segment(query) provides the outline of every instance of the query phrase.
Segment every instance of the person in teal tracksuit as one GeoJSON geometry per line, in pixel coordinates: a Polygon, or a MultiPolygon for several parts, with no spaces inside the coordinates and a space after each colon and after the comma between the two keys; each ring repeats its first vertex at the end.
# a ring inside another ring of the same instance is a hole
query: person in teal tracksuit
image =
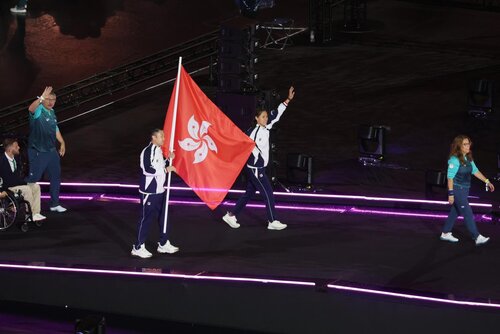
{"type": "Polygon", "coordinates": [[[45,172],[47,173],[50,181],[50,211],[62,213],[68,210],[59,204],[59,196],[61,181],[61,175],[60,158],[64,156],[66,151],[66,145],[62,135],[57,124],[57,119],[53,108],[56,102],[56,96],[51,86],[47,86],[42,94],[28,106],[30,130],[28,141],[29,174],[26,180],[27,183],[34,183],[39,182],[45,172]]]}
{"type": "Polygon", "coordinates": [[[472,142],[469,137],[463,135],[459,135],[452,141],[448,164],[447,176],[448,180],[448,200],[451,206],[450,212],[443,227],[440,239],[445,241],[454,242],[459,242],[458,238],[454,237],[451,232],[454,225],[455,221],[459,215],[463,216],[467,228],[476,244],[481,245],[489,241],[490,238],[482,236],[479,232],[475,223],[473,213],[468,201],[468,197],[472,175],[484,182],[487,190],[494,191],[495,187],[479,170],[473,160],[471,148],[472,142]]]}

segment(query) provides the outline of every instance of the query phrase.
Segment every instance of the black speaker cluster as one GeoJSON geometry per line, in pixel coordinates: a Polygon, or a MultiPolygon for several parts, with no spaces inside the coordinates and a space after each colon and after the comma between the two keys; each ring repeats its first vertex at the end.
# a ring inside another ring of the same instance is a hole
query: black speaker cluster
{"type": "Polygon", "coordinates": [[[217,88],[218,92],[229,93],[250,93],[257,91],[257,83],[258,75],[255,68],[258,61],[256,50],[258,42],[255,36],[256,25],[252,25],[242,28],[227,25],[229,26],[221,26],[218,47],[218,54],[216,70],[217,80],[217,88]]]}

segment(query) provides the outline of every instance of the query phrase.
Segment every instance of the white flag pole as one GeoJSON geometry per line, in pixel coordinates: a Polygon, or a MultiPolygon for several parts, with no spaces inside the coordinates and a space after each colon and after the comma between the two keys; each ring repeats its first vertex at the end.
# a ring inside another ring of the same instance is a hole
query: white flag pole
{"type": "MultiPolygon", "coordinates": [[[[176,83],[176,87],[174,101],[174,108],[172,122],[169,147],[169,152],[173,152],[174,148],[174,143],[176,120],[177,116],[178,104],[178,100],[180,84],[180,80],[182,61],[182,57],[179,57],[178,71],[177,76],[176,83]]],[[[163,233],[166,233],[167,224],[170,192],[171,178],[172,173],[170,172],[167,176],[167,184],[166,195],[165,212],[163,226],[163,233]]],[[[173,162],[173,159],[169,159],[169,166],[172,166],[173,162]]]]}

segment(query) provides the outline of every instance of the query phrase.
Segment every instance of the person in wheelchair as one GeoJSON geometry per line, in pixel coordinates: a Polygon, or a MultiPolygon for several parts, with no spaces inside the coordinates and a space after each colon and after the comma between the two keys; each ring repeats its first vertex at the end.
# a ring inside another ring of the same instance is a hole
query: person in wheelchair
{"type": "Polygon", "coordinates": [[[0,176],[3,180],[3,184],[1,194],[5,193],[4,196],[0,195],[0,198],[6,196],[5,190],[9,190],[15,193],[20,191],[25,200],[30,204],[34,221],[40,221],[46,219],[46,217],[40,214],[41,204],[40,205],[41,197],[40,185],[33,183],[26,183],[21,176],[21,168],[19,168],[16,158],[20,152],[20,148],[16,139],[10,138],[6,138],[3,142],[4,154],[0,154],[0,176]]]}

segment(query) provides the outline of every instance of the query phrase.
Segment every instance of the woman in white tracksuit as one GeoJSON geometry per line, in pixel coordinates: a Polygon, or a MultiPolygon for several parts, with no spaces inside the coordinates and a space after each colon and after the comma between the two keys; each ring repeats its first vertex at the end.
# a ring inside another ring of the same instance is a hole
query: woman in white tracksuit
{"type": "Polygon", "coordinates": [[[245,169],[247,177],[247,185],[245,193],[238,201],[234,209],[223,217],[223,221],[233,228],[237,228],[241,225],[237,221],[236,217],[245,207],[248,202],[258,190],[266,205],[266,210],[268,222],[268,230],[280,230],[284,229],[288,226],[280,222],[277,218],[272,187],[270,182],[265,172],[265,169],[269,161],[269,151],[270,147],[269,138],[269,131],[282,115],[290,102],[294,98],[295,90],[291,86],[288,93],[288,98],[278,106],[277,110],[273,110],[269,113],[265,110],[257,110],[255,117],[256,125],[248,130],[247,134],[256,144],[247,162],[245,169]]]}

